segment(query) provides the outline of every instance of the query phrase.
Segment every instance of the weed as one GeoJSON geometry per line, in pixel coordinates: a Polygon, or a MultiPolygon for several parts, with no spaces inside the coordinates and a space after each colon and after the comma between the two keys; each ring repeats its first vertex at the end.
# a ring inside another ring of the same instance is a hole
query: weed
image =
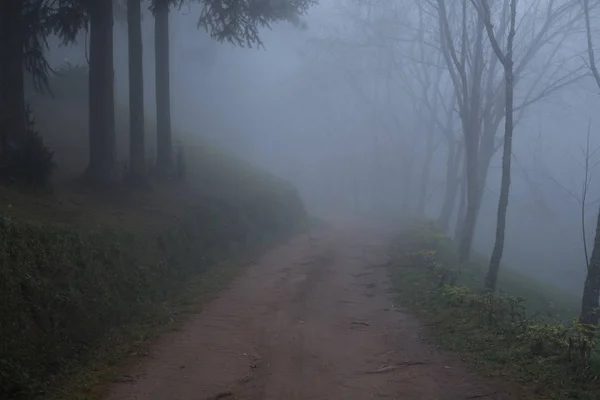
{"type": "Polygon", "coordinates": [[[500,286],[502,293],[495,295],[481,291],[483,276],[481,272],[483,265],[471,263],[462,270],[458,269],[452,241],[435,231],[431,222],[413,221],[398,237],[391,249],[393,260],[390,269],[393,284],[398,294],[398,301],[416,312],[430,323],[427,338],[459,354],[488,375],[500,376],[519,382],[538,399],[596,399],[600,389],[600,360],[597,344],[600,338],[595,327],[583,325],[576,320],[565,324],[565,315],[575,316],[570,307],[574,300],[561,300],[552,288],[533,294],[523,289],[529,284],[539,290],[542,285],[506,269],[500,286]],[[563,310],[538,309],[528,310],[531,305],[547,305],[550,299],[559,300],[559,304],[569,304],[563,310]]]}

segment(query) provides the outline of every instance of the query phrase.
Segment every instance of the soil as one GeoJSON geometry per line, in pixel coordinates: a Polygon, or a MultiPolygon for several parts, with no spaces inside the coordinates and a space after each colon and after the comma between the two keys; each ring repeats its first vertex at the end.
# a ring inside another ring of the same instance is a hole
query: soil
{"type": "Polygon", "coordinates": [[[199,314],[194,316],[179,330],[165,335],[155,343],[148,355],[108,390],[104,400],[136,399],[141,400],[336,400],[399,399],[415,400],[518,399],[516,395],[473,372],[456,357],[444,353],[420,340],[421,325],[404,310],[394,306],[388,288],[386,268],[386,245],[389,239],[385,231],[354,224],[340,224],[310,234],[298,237],[266,254],[251,266],[199,314]]]}

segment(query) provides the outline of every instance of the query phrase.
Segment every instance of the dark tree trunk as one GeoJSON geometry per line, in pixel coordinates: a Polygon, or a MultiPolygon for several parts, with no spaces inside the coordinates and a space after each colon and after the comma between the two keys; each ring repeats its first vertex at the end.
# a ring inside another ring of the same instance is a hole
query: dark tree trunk
{"type": "Polygon", "coordinates": [[[482,96],[480,83],[484,72],[483,49],[483,38],[485,28],[482,19],[478,19],[476,30],[476,37],[474,42],[473,77],[470,90],[470,96],[467,109],[461,115],[465,144],[466,182],[467,189],[466,200],[466,211],[459,239],[458,252],[459,263],[462,264],[469,259],[476,226],[480,203],[479,192],[480,188],[479,171],[480,165],[479,146],[481,130],[482,96]]]}
{"type": "Polygon", "coordinates": [[[584,285],[581,309],[580,321],[585,324],[598,325],[600,317],[600,231],[600,212],[598,213],[594,244],[588,267],[587,275],[584,285]]]}
{"type": "Polygon", "coordinates": [[[128,39],[129,75],[129,106],[130,128],[130,149],[129,153],[130,157],[129,168],[130,178],[135,182],[143,180],[145,173],[145,141],[144,106],[143,71],[143,52],[141,18],[141,0],[128,0],[127,7],[128,39]]]}
{"type": "Polygon", "coordinates": [[[170,62],[169,49],[169,5],[167,0],[156,0],[155,5],[155,53],[156,95],[157,119],[157,166],[159,174],[169,174],[172,169],[172,148],[170,94],[170,77],[169,66],[170,62]]]}
{"type": "Polygon", "coordinates": [[[0,141],[0,154],[3,154],[7,142],[13,142],[23,136],[27,128],[26,109],[24,87],[24,56],[25,28],[23,24],[23,9],[22,0],[1,0],[0,5],[0,132],[1,136],[0,141]]]}
{"type": "MultiPolygon", "coordinates": [[[[478,143],[479,148],[476,154],[474,155],[476,164],[470,176],[467,174],[467,204],[472,204],[469,212],[469,206],[460,226],[460,234],[456,236],[461,242],[459,244],[459,257],[463,262],[468,260],[470,253],[485,189],[485,185],[489,172],[491,161],[496,151],[495,144],[496,133],[501,119],[492,119],[490,115],[486,114],[483,119],[484,123],[483,128],[482,140],[478,143]],[[460,236],[467,233],[463,230],[467,228],[471,230],[468,243],[462,241],[466,240],[466,236],[460,236]],[[469,179],[473,179],[475,183],[469,185],[469,179]],[[469,194],[475,199],[470,203],[469,194]],[[470,218],[468,226],[467,223],[467,218],[470,218]]],[[[469,161],[465,158],[466,163],[469,161]]]]}
{"type": "Polygon", "coordinates": [[[458,251],[458,259],[461,264],[468,261],[476,226],[480,200],[479,185],[480,187],[478,165],[477,160],[478,156],[477,141],[467,139],[465,144],[466,170],[466,209],[464,219],[460,233],[458,251]]]}
{"type": "Polygon", "coordinates": [[[502,167],[501,187],[497,215],[497,221],[495,242],[485,282],[485,289],[492,292],[496,290],[497,285],[498,273],[503,252],[505,239],[506,219],[509,198],[511,167],[512,151],[513,121],[513,83],[512,60],[505,61],[510,64],[505,66],[506,70],[505,77],[506,106],[504,144],[503,150],[502,167]]]}
{"type": "Polygon", "coordinates": [[[424,215],[426,206],[430,177],[433,154],[435,150],[434,145],[434,128],[433,126],[428,129],[426,141],[426,149],[425,156],[423,160],[423,166],[420,185],[419,196],[419,202],[417,208],[417,213],[420,215],[424,215]]]}
{"type": "Polygon", "coordinates": [[[456,239],[460,238],[462,234],[462,230],[464,225],[466,204],[467,202],[467,192],[466,171],[466,167],[463,167],[463,171],[462,176],[460,182],[460,199],[455,228],[453,237],[456,239]]]}
{"type": "Polygon", "coordinates": [[[446,182],[444,200],[437,222],[438,227],[444,232],[448,233],[450,222],[455,205],[458,190],[461,185],[461,182],[459,172],[462,156],[463,146],[459,141],[456,145],[450,142],[448,144],[448,156],[446,172],[446,182]]]}
{"type": "Polygon", "coordinates": [[[116,169],[116,145],[115,128],[113,50],[113,1],[96,1],[90,3],[90,43],[89,76],[89,132],[90,158],[87,173],[90,180],[97,184],[109,184],[115,179],[116,169]]]}
{"type": "Polygon", "coordinates": [[[411,196],[410,198],[411,192],[411,164],[410,160],[405,160],[403,167],[402,173],[403,179],[402,186],[403,188],[401,209],[403,214],[407,215],[411,213],[411,196]]]}

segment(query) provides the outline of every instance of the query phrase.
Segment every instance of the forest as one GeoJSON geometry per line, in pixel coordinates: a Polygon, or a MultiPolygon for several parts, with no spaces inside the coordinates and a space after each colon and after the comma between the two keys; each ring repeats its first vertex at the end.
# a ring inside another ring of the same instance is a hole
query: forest
{"type": "MultiPolygon", "coordinates": [[[[530,315],[510,314],[511,323],[542,336],[530,340],[567,348],[569,361],[576,346],[583,360],[574,373],[592,382],[597,369],[600,310],[600,206],[598,117],[600,0],[251,0],[113,0],[8,0],[0,2],[0,177],[2,181],[2,239],[3,311],[13,322],[0,328],[0,334],[11,339],[0,351],[3,393],[26,398],[40,394],[83,362],[114,327],[142,309],[155,313],[160,303],[175,296],[196,273],[189,260],[201,258],[206,266],[250,253],[295,234],[321,219],[353,216],[395,225],[401,232],[396,256],[403,262],[427,265],[435,280],[431,290],[450,304],[472,304],[481,314],[516,305],[514,296],[539,299],[530,315]],[[96,276],[64,273],[88,262],[96,276]],[[82,318],[61,330],[56,321],[66,321],[74,307],[82,318]],[[105,318],[92,324],[86,310],[96,310],[105,318]],[[534,325],[528,319],[545,312],[551,314],[534,325]],[[482,270],[465,284],[474,264],[482,270]],[[44,364],[33,356],[48,348],[44,364]],[[40,250],[34,258],[24,256],[31,247],[40,250]],[[57,364],[69,366],[56,375],[51,372],[57,364]],[[508,281],[523,289],[511,294],[508,281]],[[128,294],[132,286],[141,288],[137,296],[128,294]],[[43,311],[26,305],[44,303],[43,311]]],[[[421,277],[390,274],[401,288],[421,277]]]]}

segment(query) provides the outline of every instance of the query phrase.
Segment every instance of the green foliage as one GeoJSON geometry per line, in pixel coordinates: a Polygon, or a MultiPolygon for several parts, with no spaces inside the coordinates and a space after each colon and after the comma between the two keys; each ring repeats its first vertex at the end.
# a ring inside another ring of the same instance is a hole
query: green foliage
{"type": "MultiPolygon", "coordinates": [[[[431,322],[428,338],[458,353],[488,374],[500,376],[524,383],[526,387],[533,387],[537,399],[595,399],[600,389],[600,353],[597,346],[600,338],[595,327],[582,324],[576,319],[568,326],[559,320],[550,320],[543,309],[527,313],[527,304],[548,304],[537,300],[538,293],[529,293],[518,286],[512,286],[513,282],[525,283],[514,279],[504,279],[500,295],[475,291],[482,287],[478,270],[472,264],[460,271],[453,266],[457,265],[455,255],[449,249],[452,244],[448,238],[444,238],[426,221],[414,221],[399,234],[391,249],[394,262],[390,270],[393,284],[398,294],[398,300],[431,322]],[[535,295],[535,303],[530,302],[535,295]]],[[[542,294],[553,300],[558,296],[551,288],[542,294]]],[[[543,286],[531,284],[532,288],[538,289],[543,286]]]]}
{"type": "MultiPolygon", "coordinates": [[[[92,228],[71,224],[63,226],[50,223],[37,223],[6,216],[0,218],[0,334],[0,398],[27,399],[46,394],[66,377],[96,362],[99,348],[117,348],[127,342],[137,342],[149,333],[145,328],[131,336],[122,333],[132,324],[143,324],[184,291],[191,281],[206,282],[211,276],[222,273],[223,263],[263,247],[292,234],[306,222],[301,205],[288,188],[274,184],[263,190],[260,207],[263,211],[257,218],[254,214],[259,206],[247,196],[230,203],[218,197],[196,197],[194,206],[187,205],[181,215],[155,227],[119,224],[128,228],[92,228]]],[[[157,324],[168,323],[169,317],[157,324]]]]}
{"type": "Polygon", "coordinates": [[[9,135],[5,149],[3,149],[2,157],[0,161],[1,175],[4,182],[10,184],[15,183],[29,186],[42,187],[48,185],[55,167],[53,159],[53,152],[45,145],[42,137],[35,128],[35,121],[29,109],[26,109],[27,127],[24,137],[17,137],[14,135],[9,135]]]}
{"type": "Polygon", "coordinates": [[[310,7],[316,4],[318,0],[277,0],[273,1],[221,0],[199,0],[203,7],[198,25],[204,27],[211,37],[221,42],[226,41],[241,46],[263,45],[258,32],[261,27],[270,27],[271,23],[282,21],[289,21],[301,27],[300,18],[310,7]]]}

